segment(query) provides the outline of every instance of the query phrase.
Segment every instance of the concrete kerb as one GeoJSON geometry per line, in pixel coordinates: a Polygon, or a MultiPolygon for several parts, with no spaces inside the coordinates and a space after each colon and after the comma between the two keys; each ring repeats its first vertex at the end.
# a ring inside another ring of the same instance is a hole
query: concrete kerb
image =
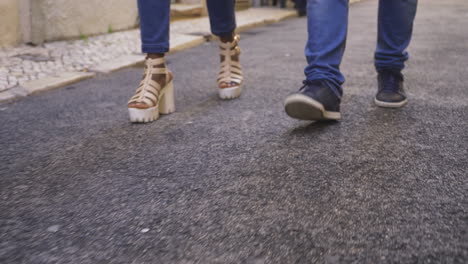
{"type": "MultiPolygon", "coordinates": [[[[144,55],[125,55],[95,66],[90,69],[90,72],[64,72],[52,77],[47,77],[32,81],[27,82],[8,91],[0,92],[0,103],[10,102],[25,96],[62,87],[82,80],[92,78],[99,74],[107,74],[125,68],[142,64],[144,61],[144,55]]],[[[173,53],[194,47],[216,38],[207,31],[206,34],[190,35],[190,33],[171,33],[171,49],[170,53],[173,53]]],[[[277,22],[289,18],[297,16],[295,11],[291,10],[290,11],[279,14],[272,18],[258,20],[248,21],[243,24],[240,20],[237,31],[242,32],[260,26],[277,22]]]]}
{"type": "Polygon", "coordinates": [[[237,30],[239,32],[247,31],[248,30],[257,27],[278,22],[289,18],[297,17],[297,15],[296,11],[290,11],[290,12],[283,14],[271,19],[266,19],[261,21],[242,24],[238,25],[237,30]]]}
{"type": "Polygon", "coordinates": [[[59,73],[56,76],[43,78],[36,80],[27,82],[15,88],[16,91],[21,91],[17,95],[21,96],[21,92],[25,91],[24,92],[25,95],[35,94],[41,92],[47,91],[74,83],[83,80],[95,77],[97,73],[91,72],[65,72],[59,73]]]}
{"type": "Polygon", "coordinates": [[[97,73],[91,72],[62,72],[64,73],[59,73],[55,76],[42,78],[37,80],[27,82],[15,87],[11,89],[0,93],[0,103],[9,103],[26,96],[39,93],[58,88],[77,82],[87,79],[95,77],[97,73]]]}
{"type": "Polygon", "coordinates": [[[15,100],[20,96],[12,92],[11,90],[7,90],[7,91],[0,92],[0,103],[6,103],[11,102],[15,100]]]}

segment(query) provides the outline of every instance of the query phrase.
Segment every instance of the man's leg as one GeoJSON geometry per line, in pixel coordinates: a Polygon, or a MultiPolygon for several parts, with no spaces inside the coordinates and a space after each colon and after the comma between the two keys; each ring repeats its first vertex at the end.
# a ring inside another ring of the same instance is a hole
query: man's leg
{"type": "Polygon", "coordinates": [[[347,33],[348,13],[348,0],[308,0],[307,7],[308,35],[308,39],[305,50],[305,54],[307,59],[308,65],[305,69],[306,80],[310,81],[319,80],[325,80],[331,83],[332,87],[337,94],[342,95],[341,85],[346,80],[340,71],[340,65],[345,49],[347,33]]]}
{"type": "Polygon", "coordinates": [[[400,70],[404,69],[404,62],[408,59],[409,55],[406,51],[412,37],[413,25],[417,7],[417,0],[380,0],[379,7],[378,32],[378,40],[375,55],[375,66],[377,70],[393,69],[400,70]]]}
{"type": "Polygon", "coordinates": [[[138,0],[138,7],[140,19],[140,23],[142,46],[142,50],[144,53],[163,54],[169,51],[169,34],[170,12],[170,0],[138,0]]]}
{"type": "Polygon", "coordinates": [[[340,71],[340,66],[345,48],[347,34],[348,12],[348,0],[308,0],[307,7],[308,29],[308,39],[305,50],[308,65],[305,69],[306,80],[300,91],[287,97],[285,103],[285,109],[288,115],[294,118],[309,120],[320,120],[327,119],[336,120],[341,118],[339,105],[341,100],[342,91],[341,86],[345,81],[344,77],[340,71]]]}
{"type": "Polygon", "coordinates": [[[218,78],[218,92],[221,99],[231,99],[239,97],[242,90],[243,76],[241,66],[239,61],[240,49],[238,46],[239,38],[235,36],[236,23],[235,14],[235,0],[207,0],[207,7],[209,14],[211,29],[212,33],[220,38],[221,43],[220,48],[221,67],[218,78]]]}
{"type": "Polygon", "coordinates": [[[374,101],[378,106],[392,108],[398,108],[404,106],[407,102],[407,98],[403,84],[403,76],[401,72],[405,65],[404,64],[409,57],[408,53],[406,50],[412,37],[413,25],[417,7],[417,0],[380,0],[379,4],[378,39],[375,55],[375,66],[378,73],[378,91],[374,101]]]}

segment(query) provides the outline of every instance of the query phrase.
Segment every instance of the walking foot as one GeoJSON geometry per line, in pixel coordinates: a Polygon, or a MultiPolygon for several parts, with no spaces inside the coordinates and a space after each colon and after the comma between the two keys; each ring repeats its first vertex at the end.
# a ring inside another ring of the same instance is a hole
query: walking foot
{"type": "Polygon", "coordinates": [[[242,89],[243,80],[242,69],[239,60],[240,53],[240,49],[238,45],[240,38],[237,34],[231,42],[220,42],[220,52],[221,60],[220,71],[218,77],[218,91],[220,99],[233,99],[238,97],[241,95],[242,89]]]}
{"type": "Polygon", "coordinates": [[[403,76],[400,71],[390,70],[383,70],[378,72],[378,91],[374,100],[375,104],[380,107],[389,108],[400,108],[407,104],[408,100],[406,94],[404,90],[403,80],[403,76]]]}
{"type": "Polygon", "coordinates": [[[302,120],[311,120],[315,121],[320,120],[337,120],[341,119],[340,108],[340,99],[331,89],[324,85],[319,81],[310,81],[312,82],[305,81],[303,86],[299,91],[287,97],[285,101],[285,111],[290,117],[302,120]]]}
{"type": "Polygon", "coordinates": [[[131,122],[138,123],[145,123],[157,120],[160,114],[168,114],[175,111],[173,80],[172,74],[167,70],[164,57],[153,59],[147,58],[145,62],[145,70],[144,75],[137,90],[128,103],[128,109],[131,122]]]}

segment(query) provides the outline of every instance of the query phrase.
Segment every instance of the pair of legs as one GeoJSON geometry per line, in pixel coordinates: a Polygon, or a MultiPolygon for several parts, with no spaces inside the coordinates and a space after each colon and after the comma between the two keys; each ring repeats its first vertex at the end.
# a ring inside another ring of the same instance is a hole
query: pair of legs
{"type": "MultiPolygon", "coordinates": [[[[140,22],[142,46],[142,51],[147,54],[145,70],[145,74],[135,94],[128,103],[131,122],[147,122],[156,120],[160,113],[167,114],[174,111],[173,88],[172,84],[173,74],[166,69],[164,56],[169,50],[170,0],[138,0],[138,7],[140,18],[140,22]]],[[[219,96],[223,99],[230,99],[240,96],[242,81],[242,73],[239,61],[240,50],[238,46],[239,37],[234,34],[236,28],[235,9],[235,0],[207,0],[207,5],[212,33],[220,38],[221,68],[218,79],[219,96]]]]}
{"type": "Polygon", "coordinates": [[[272,6],[273,4],[273,6],[277,6],[278,2],[280,3],[280,7],[282,8],[286,8],[286,0],[273,0],[272,6]]]}
{"type": "MultiPolygon", "coordinates": [[[[138,0],[138,7],[140,18],[140,22],[142,46],[142,52],[150,54],[163,54],[169,51],[169,34],[170,12],[170,0],[138,0]]],[[[236,28],[235,11],[235,0],[207,0],[207,6],[209,14],[211,29],[213,34],[222,37],[232,37],[233,34],[236,28]]]]}
{"type": "MultiPolygon", "coordinates": [[[[333,92],[336,97],[340,98],[343,92],[341,87],[345,80],[340,70],[340,66],[345,49],[346,44],[349,6],[348,0],[307,0],[308,39],[305,50],[308,65],[305,69],[306,84],[320,84],[333,92]]],[[[392,72],[396,74],[390,82],[398,83],[402,82],[401,70],[409,56],[406,51],[411,39],[417,6],[417,0],[379,0],[377,47],[375,53],[375,67],[378,73],[392,72]]]]}

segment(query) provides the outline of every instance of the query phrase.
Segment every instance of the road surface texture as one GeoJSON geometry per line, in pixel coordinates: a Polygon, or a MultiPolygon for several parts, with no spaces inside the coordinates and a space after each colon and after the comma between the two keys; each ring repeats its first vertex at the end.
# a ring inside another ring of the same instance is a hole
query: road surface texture
{"type": "Polygon", "coordinates": [[[1,106],[0,223],[0,263],[135,263],[252,263],[468,263],[468,100],[467,77],[468,47],[468,2],[464,0],[421,0],[411,49],[411,59],[405,72],[410,103],[402,110],[385,110],[373,106],[372,100],[376,90],[376,76],[372,63],[376,37],[377,1],[366,0],[351,7],[348,48],[342,69],[347,76],[341,122],[315,123],[292,120],[285,115],[282,103],[287,94],[299,88],[303,77],[306,19],[299,18],[252,30],[242,34],[243,62],[246,74],[245,91],[240,99],[228,102],[217,99],[215,80],[218,60],[216,43],[210,43],[169,56],[169,64],[175,75],[177,112],[148,125],[135,125],[128,122],[126,103],[141,77],[142,68],[131,68],[1,106]]]}

